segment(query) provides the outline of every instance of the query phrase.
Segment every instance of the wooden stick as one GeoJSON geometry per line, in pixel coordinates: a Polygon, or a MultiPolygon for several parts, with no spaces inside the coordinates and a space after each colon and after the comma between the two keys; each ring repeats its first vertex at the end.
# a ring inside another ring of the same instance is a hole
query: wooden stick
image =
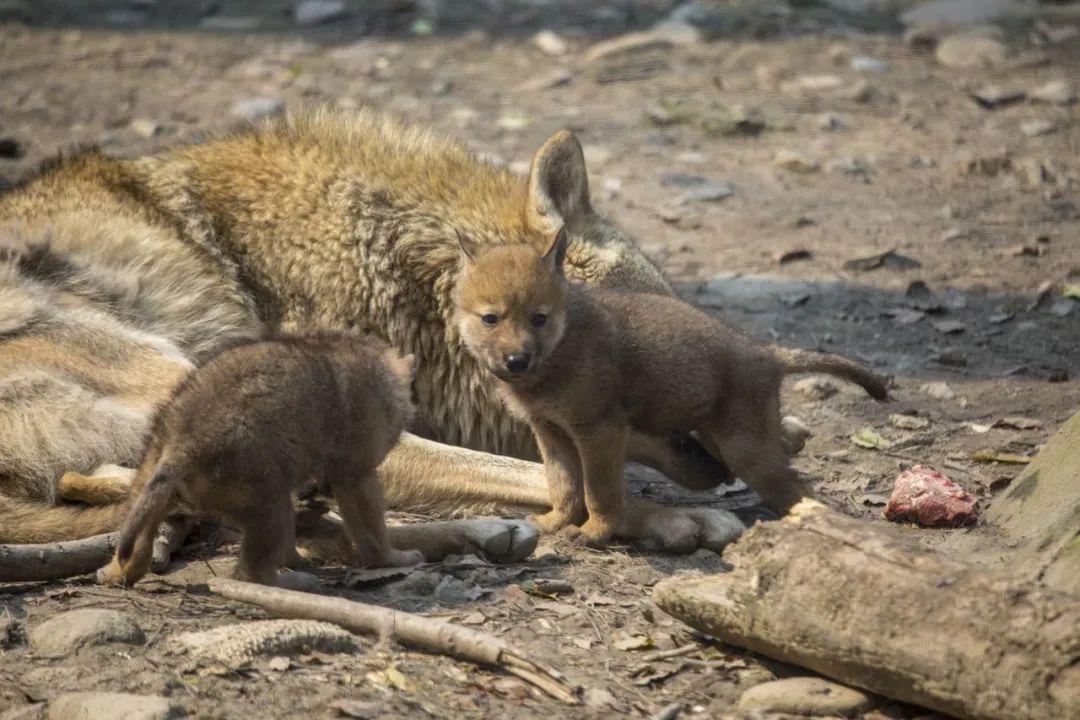
{"type": "Polygon", "coordinates": [[[117,533],[108,533],[77,540],[42,544],[0,545],[0,582],[54,580],[93,572],[108,562],[114,552],[117,533]]]}
{"type": "Polygon", "coordinates": [[[683,646],[673,649],[643,654],[640,658],[641,663],[647,663],[684,656],[700,650],[701,646],[696,643],[690,643],[683,646]]]}
{"type": "Polygon", "coordinates": [[[319,620],[337,624],[353,632],[374,635],[386,633],[403,644],[481,664],[496,666],[523,679],[555,698],[572,705],[579,704],[577,687],[571,685],[557,669],[528,659],[525,654],[493,635],[436,619],[344,599],[288,590],[223,578],[214,578],[207,583],[212,591],[226,598],[259,606],[276,615],[287,617],[319,620]]]}

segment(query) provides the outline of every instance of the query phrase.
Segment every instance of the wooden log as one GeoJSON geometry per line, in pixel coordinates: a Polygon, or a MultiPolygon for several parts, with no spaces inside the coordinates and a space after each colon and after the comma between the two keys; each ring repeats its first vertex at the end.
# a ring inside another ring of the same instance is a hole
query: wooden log
{"type": "Polygon", "coordinates": [[[671,578],[657,585],[653,596],[662,609],[692,626],[725,641],[883,695],[971,720],[1032,720],[1080,718],[1080,598],[1039,587],[1019,579],[973,568],[923,548],[891,526],[861,521],[830,511],[814,501],[803,501],[782,521],[757,525],[723,553],[734,570],[713,576],[671,578]]]}
{"type": "Polygon", "coordinates": [[[43,581],[60,579],[93,572],[108,562],[114,552],[117,533],[108,533],[82,539],[54,543],[11,545],[0,545],[0,582],[25,581],[43,581]]]}

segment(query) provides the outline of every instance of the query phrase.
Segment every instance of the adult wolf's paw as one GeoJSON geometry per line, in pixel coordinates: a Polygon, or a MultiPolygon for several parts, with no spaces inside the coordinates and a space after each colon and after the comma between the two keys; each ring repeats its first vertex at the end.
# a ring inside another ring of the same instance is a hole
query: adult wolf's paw
{"type": "Polygon", "coordinates": [[[682,554],[690,553],[699,548],[705,548],[718,552],[726,545],[739,537],[745,528],[742,522],[730,512],[712,508],[674,507],[657,505],[643,500],[634,500],[628,506],[628,519],[617,536],[631,542],[641,549],[682,554]]]}
{"type": "Polygon", "coordinates": [[[470,544],[475,547],[492,560],[504,563],[520,562],[532,554],[538,544],[540,532],[536,525],[524,520],[500,519],[457,520],[470,544]]]}

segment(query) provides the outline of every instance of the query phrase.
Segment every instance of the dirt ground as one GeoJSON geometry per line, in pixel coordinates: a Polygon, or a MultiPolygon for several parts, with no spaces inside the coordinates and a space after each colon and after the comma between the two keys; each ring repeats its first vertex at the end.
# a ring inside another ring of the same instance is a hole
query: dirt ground
{"type": "MultiPolygon", "coordinates": [[[[685,296],[764,338],[846,354],[895,377],[895,402],[879,406],[847,386],[823,400],[791,387],[785,408],[815,431],[799,460],[827,503],[854,515],[877,519],[898,471],[915,463],[931,464],[987,502],[1080,404],[1080,298],[1080,232],[1080,131],[1075,104],[1038,101],[1039,89],[1056,80],[1080,84],[1080,5],[1047,2],[1040,18],[1014,17],[972,30],[1006,52],[970,69],[946,62],[904,33],[895,11],[914,2],[705,2],[693,18],[701,36],[604,55],[595,44],[668,18],[679,3],[661,1],[468,0],[464,2],[348,1],[346,16],[313,27],[297,27],[290,2],[150,0],[75,2],[0,2],[0,154],[0,183],[14,181],[46,157],[75,144],[99,144],[119,156],[143,153],[231,128],[251,98],[352,108],[369,105],[438,127],[520,171],[545,137],[562,126],[575,129],[585,146],[594,200],[655,255],[685,296]],[[546,43],[533,40],[542,28],[558,34],[546,43]]],[[[654,607],[650,587],[674,571],[723,569],[715,553],[662,557],[620,548],[595,553],[544,540],[537,558],[503,567],[461,559],[375,582],[330,569],[325,582],[345,596],[460,621],[515,642],[587,688],[585,709],[565,707],[506,676],[450,660],[367,644],[359,655],[312,654],[240,668],[207,666],[166,652],[168,636],[263,614],[210,596],[199,584],[228,567],[231,555],[198,544],[186,550],[180,569],[125,591],[98,588],[88,580],[0,587],[0,613],[14,622],[0,642],[0,710],[43,717],[43,700],[74,689],[170,695],[193,717],[570,717],[647,717],[676,702],[687,716],[727,715],[745,687],[797,671],[701,638],[654,607]],[[149,639],[145,646],[107,645],[56,661],[35,657],[17,636],[60,612],[80,607],[116,608],[135,618],[149,639]],[[565,579],[573,590],[551,598],[526,592],[537,578],[565,579]],[[649,660],[648,653],[691,644],[694,652],[666,660],[649,660]]],[[[748,492],[689,495],[658,479],[635,489],[660,501],[744,508],[753,501],[748,492]]],[[[994,533],[979,525],[961,532],[993,563],[994,533]]],[[[887,704],[877,717],[912,718],[926,711],[887,704]]],[[[945,532],[911,529],[936,545],[945,532]]]]}

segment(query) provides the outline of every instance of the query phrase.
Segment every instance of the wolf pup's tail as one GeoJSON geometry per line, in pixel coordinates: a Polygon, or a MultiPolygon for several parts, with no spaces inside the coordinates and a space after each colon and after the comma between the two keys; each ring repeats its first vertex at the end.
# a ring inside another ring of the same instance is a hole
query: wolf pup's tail
{"type": "Polygon", "coordinates": [[[889,399],[887,380],[857,363],[837,355],[813,351],[774,346],[775,353],[786,373],[815,372],[829,374],[859,385],[875,400],[884,401],[889,399]]]}
{"type": "Polygon", "coordinates": [[[164,454],[152,467],[140,467],[139,473],[147,472],[150,476],[128,513],[121,528],[115,556],[112,562],[98,571],[98,582],[129,585],[138,581],[147,571],[151,561],[153,540],[158,527],[168,514],[178,484],[185,474],[184,465],[170,462],[164,454]]]}

